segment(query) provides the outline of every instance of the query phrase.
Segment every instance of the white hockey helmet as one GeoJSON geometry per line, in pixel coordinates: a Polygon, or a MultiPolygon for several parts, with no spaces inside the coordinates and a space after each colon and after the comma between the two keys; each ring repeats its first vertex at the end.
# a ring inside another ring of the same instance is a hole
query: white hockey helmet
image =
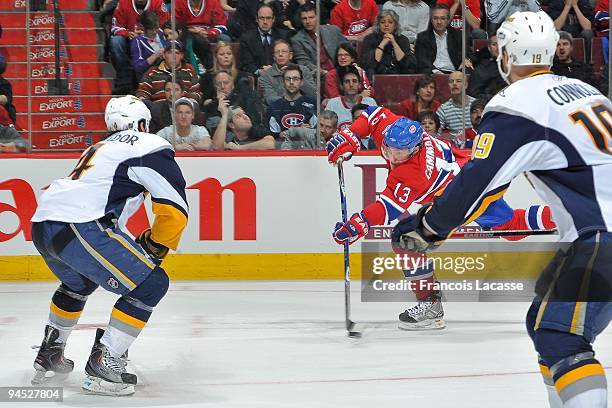
{"type": "Polygon", "coordinates": [[[502,77],[506,82],[510,83],[508,79],[512,65],[520,66],[539,65],[548,67],[552,65],[559,37],[558,33],[551,18],[543,11],[537,12],[515,12],[503,22],[497,31],[497,38],[499,53],[497,60],[498,69],[502,77]],[[506,50],[509,58],[508,65],[505,72],[502,65],[504,50],[506,50]]]}
{"type": "Polygon", "coordinates": [[[109,132],[114,132],[124,130],[131,130],[148,132],[151,118],[151,113],[145,104],[139,99],[132,95],[126,95],[126,96],[110,99],[106,106],[105,113],[105,123],[109,132]],[[144,128],[140,126],[141,122],[144,126],[144,128]]]}

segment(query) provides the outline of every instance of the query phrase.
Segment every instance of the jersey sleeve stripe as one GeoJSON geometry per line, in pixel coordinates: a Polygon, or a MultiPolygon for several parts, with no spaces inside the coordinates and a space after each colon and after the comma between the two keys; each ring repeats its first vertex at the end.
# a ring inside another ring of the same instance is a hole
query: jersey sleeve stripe
{"type": "Polygon", "coordinates": [[[469,216],[468,214],[467,220],[462,224],[468,224],[472,222],[477,218],[484,213],[490,204],[499,199],[503,197],[509,186],[509,183],[499,187],[489,192],[484,196],[481,199],[477,205],[476,209],[469,216]]]}
{"type": "Polygon", "coordinates": [[[383,205],[386,211],[384,225],[388,224],[395,219],[405,212],[405,209],[400,206],[391,199],[384,195],[379,195],[378,199],[383,205]]]}

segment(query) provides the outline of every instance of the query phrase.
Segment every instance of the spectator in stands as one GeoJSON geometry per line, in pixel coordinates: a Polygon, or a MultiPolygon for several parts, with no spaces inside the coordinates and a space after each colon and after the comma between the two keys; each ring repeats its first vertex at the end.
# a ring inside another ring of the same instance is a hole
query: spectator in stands
{"type": "Polygon", "coordinates": [[[428,134],[435,137],[439,135],[440,122],[439,118],[435,112],[430,111],[426,110],[427,111],[422,111],[417,115],[416,120],[421,123],[424,131],[428,134]]]}
{"type": "Polygon", "coordinates": [[[287,137],[286,131],[291,127],[304,126],[315,128],[317,124],[316,107],[315,99],[311,96],[304,95],[301,90],[304,82],[302,67],[294,64],[290,64],[282,71],[282,76],[284,92],[284,96],[270,104],[267,111],[268,124],[270,130],[275,137],[283,139],[287,137]]]}
{"type": "Polygon", "coordinates": [[[415,48],[418,72],[423,74],[442,73],[449,73],[461,68],[462,63],[461,58],[462,41],[461,34],[456,30],[448,30],[450,15],[450,11],[447,5],[441,4],[435,4],[431,9],[431,23],[429,29],[418,34],[415,48]]]}
{"type": "Polygon", "coordinates": [[[175,102],[175,114],[176,126],[171,124],[157,132],[157,134],[171,143],[176,151],[212,150],[212,142],[208,130],[203,126],[194,125],[193,122],[197,114],[197,106],[190,98],[182,97],[175,102]]]}
{"type": "Polygon", "coordinates": [[[596,27],[595,34],[599,37],[607,37],[609,32],[609,0],[599,0],[596,5],[594,12],[594,19],[596,27]]]}
{"type": "Polygon", "coordinates": [[[358,104],[364,104],[368,106],[376,106],[377,102],[372,97],[362,97],[359,92],[361,85],[361,77],[357,69],[352,64],[338,69],[338,75],[340,76],[342,84],[342,96],[333,97],[327,102],[326,109],[335,112],[338,117],[338,130],[341,130],[351,125],[353,120],[351,109],[358,104]]]}
{"type": "Polygon", "coordinates": [[[527,11],[536,12],[541,9],[538,0],[522,0],[518,1],[496,0],[484,0],[486,18],[488,19],[487,30],[491,34],[495,34],[498,28],[504,20],[515,12],[525,12],[527,11]]]}
{"type": "Polygon", "coordinates": [[[408,38],[412,44],[416,41],[417,34],[424,31],[428,28],[430,12],[429,6],[424,2],[420,0],[387,0],[383,6],[383,10],[392,10],[399,16],[399,25],[401,28],[401,34],[408,38]]]}
{"type": "Polygon", "coordinates": [[[591,65],[584,62],[581,62],[573,59],[572,55],[573,49],[573,38],[571,34],[564,31],[560,31],[559,34],[560,37],[558,42],[552,67],[552,70],[556,75],[565,76],[569,78],[576,78],[588,83],[597,88],[598,85],[591,65]]]}
{"type": "MultiPolygon", "coordinates": [[[[377,150],[376,144],[371,136],[360,139],[361,145],[362,150],[377,150]]],[[[362,103],[354,105],[351,109],[351,115],[354,122],[357,118],[361,115],[363,111],[370,106],[362,103]]]]}
{"type": "Polygon", "coordinates": [[[425,111],[435,112],[440,107],[440,102],[435,99],[436,91],[436,82],[432,77],[427,75],[419,78],[415,83],[413,92],[415,96],[415,99],[405,99],[400,102],[398,110],[398,114],[409,118],[416,121],[419,113],[425,111]]]}
{"type": "Polygon", "coordinates": [[[172,74],[172,67],[175,67],[176,80],[183,82],[183,87],[186,91],[187,97],[191,98],[199,104],[201,100],[201,93],[199,87],[198,78],[196,73],[191,65],[184,62],[183,45],[178,41],[172,41],[168,42],[164,50],[163,59],[158,65],[150,68],[144,75],[135,94],[140,100],[152,102],[165,99],[164,85],[167,79],[171,78],[172,74]]]}
{"type": "Polygon", "coordinates": [[[13,102],[13,92],[11,83],[3,77],[3,75],[7,68],[7,64],[6,61],[0,63],[0,125],[7,126],[16,124],[16,109],[12,102],[13,102]]]}
{"type": "Polygon", "coordinates": [[[437,0],[437,4],[443,4],[449,6],[451,19],[449,26],[450,30],[463,31],[463,21],[462,16],[463,4],[465,1],[466,7],[466,13],[465,20],[468,26],[468,28],[465,34],[469,44],[471,44],[471,40],[478,39],[487,39],[487,32],[480,28],[481,21],[480,18],[480,0],[437,0]]]}
{"type": "Polygon", "coordinates": [[[361,61],[370,76],[377,74],[411,74],[416,72],[416,59],[410,47],[410,42],[408,38],[400,34],[401,30],[399,23],[399,16],[392,10],[384,10],[378,15],[373,34],[368,35],[364,40],[361,61]]]}
{"type": "MultiPolygon", "coordinates": [[[[249,35],[251,31],[255,30],[260,27],[258,16],[258,9],[263,3],[257,0],[238,0],[236,7],[236,11],[230,20],[229,27],[231,36],[235,39],[241,39],[244,37],[249,35]]],[[[266,4],[273,9],[273,16],[279,16],[282,12],[282,5],[280,1],[265,2],[266,4]]],[[[281,31],[285,29],[282,19],[275,18],[272,22],[272,26],[281,31]]]]}
{"type": "Polygon", "coordinates": [[[254,124],[248,114],[240,107],[230,107],[228,101],[224,99],[219,106],[220,115],[220,120],[213,137],[213,150],[269,150],[275,148],[275,140],[268,129],[261,125],[254,124]]]}
{"type": "Polygon", "coordinates": [[[244,110],[254,124],[259,125],[263,123],[263,114],[264,110],[263,105],[259,97],[253,90],[248,87],[237,87],[231,74],[225,71],[220,71],[215,74],[214,82],[217,93],[216,97],[206,106],[207,118],[207,127],[212,130],[216,128],[221,117],[222,113],[219,107],[223,101],[227,101],[229,106],[240,107],[244,110]]]}
{"type": "Polygon", "coordinates": [[[462,99],[462,94],[465,90],[467,79],[464,80],[463,73],[459,71],[455,71],[450,74],[448,80],[450,92],[450,99],[446,102],[442,104],[436,112],[440,120],[440,132],[442,137],[448,138],[457,146],[462,146],[464,142],[462,139],[462,131],[464,126],[469,127],[471,123],[470,112],[470,105],[476,99],[466,94],[462,99]]]}
{"type": "Polygon", "coordinates": [[[114,83],[113,94],[126,94],[131,92],[133,88],[132,71],[130,70],[129,57],[129,41],[134,39],[137,35],[136,29],[138,28],[138,17],[146,10],[152,11],[158,15],[160,20],[160,25],[168,21],[169,15],[162,0],[120,0],[113,13],[110,42],[109,46],[110,50],[111,61],[116,71],[116,77],[114,83]]]}
{"type": "Polygon", "coordinates": [[[470,119],[471,127],[467,129],[465,133],[466,135],[464,140],[463,145],[459,146],[461,148],[467,148],[471,149],[473,146],[473,142],[478,133],[478,127],[481,121],[483,111],[486,105],[487,101],[480,99],[475,99],[470,106],[470,119]]]}
{"type": "Polygon", "coordinates": [[[185,24],[189,33],[193,36],[194,41],[214,41],[221,40],[230,42],[232,38],[228,35],[227,24],[227,18],[219,0],[176,0],[175,5],[175,15],[177,20],[185,24]]]}
{"type": "Polygon", "coordinates": [[[164,49],[167,43],[163,30],[160,29],[159,16],[155,13],[146,9],[138,18],[138,22],[142,25],[144,32],[133,39],[130,44],[131,50],[131,57],[132,65],[136,73],[137,80],[139,81],[144,73],[152,66],[158,64],[163,55],[164,49]]]}
{"type": "Polygon", "coordinates": [[[302,126],[289,128],[286,134],[286,139],[280,140],[279,147],[282,150],[319,150],[324,149],[327,142],[337,130],[338,118],[335,112],[324,110],[319,117],[318,124],[321,139],[317,142],[317,129],[302,126]]]}
{"type": "Polygon", "coordinates": [[[482,59],[476,66],[472,75],[470,78],[469,85],[467,89],[468,94],[476,98],[481,98],[487,101],[501,90],[507,86],[507,84],[500,75],[497,65],[497,58],[499,53],[496,35],[492,35],[487,42],[488,58],[482,59]]]}
{"type": "Polygon", "coordinates": [[[585,42],[585,49],[587,58],[590,58],[591,42],[594,36],[593,28],[594,14],[593,8],[588,0],[551,0],[548,9],[548,13],[554,21],[555,26],[557,30],[562,30],[570,33],[574,37],[584,38],[585,42]]]}
{"type": "Polygon", "coordinates": [[[205,106],[209,104],[217,94],[214,84],[214,77],[217,72],[224,71],[228,72],[233,79],[236,88],[248,87],[253,88],[253,83],[252,76],[244,71],[240,71],[237,67],[236,60],[230,43],[221,41],[216,43],[216,48],[214,54],[213,68],[200,77],[200,89],[202,92],[203,105],[205,106]]]}
{"type": "Polygon", "coordinates": [[[299,12],[303,28],[298,31],[291,39],[291,42],[295,58],[295,62],[302,66],[306,66],[310,71],[317,71],[317,40],[320,44],[320,72],[322,77],[334,69],[334,61],[332,60],[341,44],[346,43],[346,40],[336,25],[323,25],[319,26],[314,3],[309,2],[300,7],[299,12]]]}
{"type": "MultiPolygon", "coordinates": [[[[174,82],[169,77],[164,85],[165,99],[154,102],[150,105],[151,116],[151,120],[149,129],[151,133],[156,133],[163,128],[172,124],[172,110],[173,102],[184,96],[183,82],[174,82]]],[[[196,110],[193,124],[204,126],[205,120],[202,113],[196,110]]]]}
{"type": "Polygon", "coordinates": [[[191,65],[195,70],[199,77],[212,68],[213,59],[210,45],[207,39],[195,34],[188,30],[187,25],[176,19],[174,30],[172,28],[171,22],[167,21],[162,27],[166,40],[178,40],[184,45],[184,60],[191,65]]]}
{"type": "Polygon", "coordinates": [[[374,90],[371,85],[366,73],[358,64],[358,56],[356,50],[348,43],[344,43],[339,46],[335,55],[335,68],[327,73],[325,77],[324,90],[323,94],[325,98],[332,98],[340,95],[342,85],[338,76],[338,69],[349,65],[355,67],[359,74],[361,81],[361,87],[359,91],[362,97],[373,97],[374,90]]]}
{"type": "Polygon", "coordinates": [[[372,33],[376,20],[379,11],[375,0],[341,0],[333,9],[331,13],[330,23],[339,27],[343,34],[348,40],[355,41],[362,41],[368,35],[372,33]]]}
{"type": "MultiPolygon", "coordinates": [[[[277,40],[274,44],[273,48],[274,52],[274,63],[272,67],[265,72],[258,80],[258,86],[262,94],[267,105],[269,106],[276,100],[283,98],[285,91],[283,77],[283,73],[292,62],[293,56],[291,45],[285,40],[277,40]]],[[[313,73],[307,68],[304,65],[301,69],[302,76],[301,87],[301,91],[304,95],[312,97],[316,96],[316,90],[313,78],[313,73]]]]}
{"type": "Polygon", "coordinates": [[[25,152],[29,151],[30,147],[29,141],[23,138],[15,128],[13,125],[3,126],[5,125],[0,125],[0,153],[18,153],[25,152]]]}
{"type": "Polygon", "coordinates": [[[273,46],[276,41],[280,39],[285,39],[286,33],[273,26],[275,17],[273,8],[269,5],[264,3],[260,5],[257,11],[257,28],[246,33],[241,37],[240,44],[240,69],[259,77],[272,67],[273,61],[273,46]]]}

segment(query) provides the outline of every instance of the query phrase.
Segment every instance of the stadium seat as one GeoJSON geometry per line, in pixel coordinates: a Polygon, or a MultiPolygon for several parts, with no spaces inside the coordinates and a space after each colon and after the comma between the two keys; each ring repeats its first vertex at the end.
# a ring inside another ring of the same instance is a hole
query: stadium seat
{"type": "Polygon", "coordinates": [[[584,38],[574,38],[572,43],[573,49],[572,55],[572,59],[581,62],[585,62],[586,60],[585,47],[585,42],[584,38]]]}
{"type": "Polygon", "coordinates": [[[604,66],[603,54],[602,39],[601,37],[597,37],[592,39],[591,54],[591,63],[595,72],[599,72],[603,64],[604,66]]]}

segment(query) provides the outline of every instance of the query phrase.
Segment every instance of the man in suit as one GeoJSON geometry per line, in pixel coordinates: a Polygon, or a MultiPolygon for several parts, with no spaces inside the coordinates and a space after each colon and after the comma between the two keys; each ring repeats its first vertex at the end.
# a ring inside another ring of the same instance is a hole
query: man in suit
{"type": "Polygon", "coordinates": [[[334,60],[338,46],[347,41],[337,26],[331,25],[321,25],[317,34],[318,20],[314,3],[308,2],[300,7],[300,17],[303,28],[298,31],[291,39],[295,61],[300,65],[305,66],[314,72],[317,68],[316,41],[321,42],[321,52],[320,59],[322,76],[335,68],[335,62],[334,60]]]}
{"type": "Polygon", "coordinates": [[[255,75],[259,77],[261,75],[273,65],[273,55],[272,51],[273,45],[276,40],[286,38],[286,33],[273,27],[275,17],[273,8],[266,4],[261,4],[257,11],[257,28],[246,33],[241,37],[240,46],[240,69],[255,75]]]}
{"type": "Polygon", "coordinates": [[[418,34],[416,40],[415,51],[417,62],[417,71],[422,74],[443,73],[449,73],[460,69],[462,63],[461,56],[462,43],[461,32],[454,30],[448,30],[448,26],[450,22],[450,9],[445,4],[435,4],[431,9],[431,23],[429,28],[425,31],[418,34]]]}

